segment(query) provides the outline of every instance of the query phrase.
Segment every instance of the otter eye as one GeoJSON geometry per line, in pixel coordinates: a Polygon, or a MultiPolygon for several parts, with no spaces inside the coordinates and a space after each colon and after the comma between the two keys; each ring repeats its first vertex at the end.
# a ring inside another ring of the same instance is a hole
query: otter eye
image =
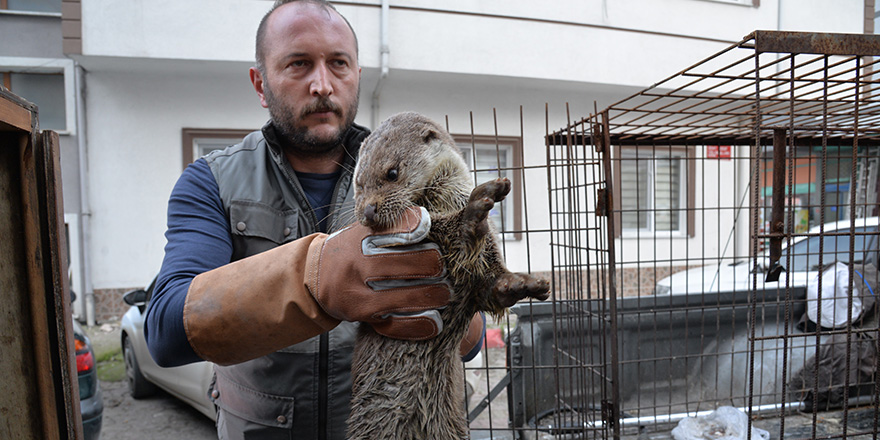
{"type": "Polygon", "coordinates": [[[392,168],[390,169],[389,169],[386,175],[387,180],[392,182],[397,180],[398,178],[398,171],[396,168],[392,168]]]}

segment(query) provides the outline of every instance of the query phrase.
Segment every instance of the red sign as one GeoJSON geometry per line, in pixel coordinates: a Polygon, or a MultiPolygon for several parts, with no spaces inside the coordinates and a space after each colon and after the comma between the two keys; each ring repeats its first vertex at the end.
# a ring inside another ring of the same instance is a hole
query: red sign
{"type": "Polygon", "coordinates": [[[706,152],[707,158],[716,159],[730,159],[732,147],[729,145],[707,145],[707,150],[706,152]]]}

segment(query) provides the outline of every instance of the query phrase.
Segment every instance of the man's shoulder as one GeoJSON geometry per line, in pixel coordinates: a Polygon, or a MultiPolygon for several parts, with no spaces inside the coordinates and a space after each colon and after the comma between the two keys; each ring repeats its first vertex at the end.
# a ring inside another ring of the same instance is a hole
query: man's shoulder
{"type": "Polygon", "coordinates": [[[253,151],[260,147],[261,144],[265,144],[263,134],[259,129],[246,135],[241,142],[228,146],[224,148],[211,151],[203,157],[209,165],[220,158],[233,156],[237,153],[244,151],[253,151]]]}

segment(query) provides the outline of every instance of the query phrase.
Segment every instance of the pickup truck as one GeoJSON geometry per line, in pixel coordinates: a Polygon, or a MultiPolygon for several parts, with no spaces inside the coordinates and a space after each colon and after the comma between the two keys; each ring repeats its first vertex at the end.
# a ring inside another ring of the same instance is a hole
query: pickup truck
{"type": "MultiPolygon", "coordinates": [[[[817,350],[830,342],[833,332],[820,332],[800,321],[806,310],[805,287],[751,291],[710,292],[700,295],[674,295],[618,298],[616,325],[619,401],[612,398],[612,322],[607,300],[564,301],[515,305],[510,311],[517,316],[517,324],[508,337],[507,353],[509,370],[507,393],[510,426],[526,439],[609,438],[612,426],[611,405],[617,405],[621,434],[657,439],[668,438],[670,430],[684,417],[706,414],[721,406],[752,408],[752,416],[763,416],[762,424],[777,438],[779,417],[796,411],[831,410],[844,403],[811,396],[817,350]]],[[[848,406],[871,399],[873,392],[871,374],[856,375],[850,381],[848,406]]],[[[853,353],[876,343],[876,329],[864,343],[853,333],[853,353]]],[[[854,367],[866,362],[871,370],[874,358],[854,360],[854,367]]],[[[786,416],[787,429],[794,429],[794,416],[786,416]]],[[[862,323],[863,328],[877,328],[876,315],[872,322],[862,323]]],[[[801,421],[807,428],[813,417],[803,417],[801,421]]],[[[838,395],[842,384],[834,382],[827,389],[837,386],[838,395]]],[[[830,433],[840,427],[825,427],[830,433]]]]}

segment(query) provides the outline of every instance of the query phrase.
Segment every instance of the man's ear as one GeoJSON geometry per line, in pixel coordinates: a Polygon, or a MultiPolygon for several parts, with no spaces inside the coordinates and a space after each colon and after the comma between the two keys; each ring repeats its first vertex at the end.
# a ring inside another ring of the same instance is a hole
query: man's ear
{"type": "Polygon", "coordinates": [[[255,67],[251,67],[249,70],[249,75],[253,86],[260,99],[261,104],[263,108],[268,108],[264,92],[264,80],[263,76],[259,70],[255,67]]]}

